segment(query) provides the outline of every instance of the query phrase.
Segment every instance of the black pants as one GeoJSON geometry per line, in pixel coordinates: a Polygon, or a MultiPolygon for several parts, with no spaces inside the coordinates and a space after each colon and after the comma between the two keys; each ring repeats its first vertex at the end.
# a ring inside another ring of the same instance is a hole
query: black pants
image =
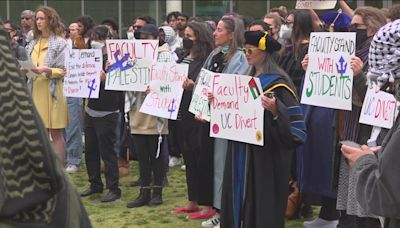
{"type": "Polygon", "coordinates": [[[139,169],[141,181],[141,187],[150,187],[152,176],[154,179],[154,186],[162,187],[165,174],[165,170],[163,162],[162,154],[163,150],[161,145],[160,152],[158,159],[156,156],[158,144],[158,135],[148,135],[132,134],[134,149],[137,153],[139,164],[139,169]]]}
{"type": "Polygon", "coordinates": [[[177,130],[178,126],[178,121],[172,120],[168,120],[168,125],[169,133],[167,137],[168,139],[168,149],[169,155],[175,157],[179,158],[181,157],[181,153],[184,153],[180,150],[181,148],[179,144],[181,140],[182,142],[181,138],[179,138],[177,130]]]}
{"type": "Polygon", "coordinates": [[[181,149],[186,167],[186,177],[188,193],[188,201],[195,201],[200,205],[209,206],[213,206],[213,168],[214,164],[213,147],[214,146],[213,139],[209,137],[209,128],[206,124],[196,121],[193,118],[189,119],[184,119],[181,121],[176,121],[177,127],[177,135],[182,141],[181,149]]]}
{"type": "Polygon", "coordinates": [[[89,180],[91,188],[95,190],[103,190],[103,184],[101,179],[100,164],[100,157],[103,161],[105,166],[105,176],[107,188],[111,191],[118,194],[120,193],[119,184],[119,174],[117,153],[115,145],[116,141],[116,126],[118,123],[118,113],[113,113],[103,117],[92,117],[85,113],[85,146],[86,148],[85,159],[89,180]]]}
{"type": "Polygon", "coordinates": [[[339,215],[340,215],[338,210],[336,210],[336,198],[322,197],[321,202],[322,200],[322,206],[320,210],[319,217],[320,218],[326,220],[331,221],[339,219],[339,215]]]}
{"type": "Polygon", "coordinates": [[[338,227],[341,228],[379,228],[381,227],[379,219],[364,217],[363,218],[352,215],[348,215],[345,211],[340,211],[340,215],[338,227]]]}

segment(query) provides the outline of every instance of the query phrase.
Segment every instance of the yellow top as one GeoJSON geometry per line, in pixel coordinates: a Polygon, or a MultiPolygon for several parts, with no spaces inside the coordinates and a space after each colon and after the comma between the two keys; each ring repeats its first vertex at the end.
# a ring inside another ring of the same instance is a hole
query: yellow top
{"type": "MultiPolygon", "coordinates": [[[[52,72],[51,78],[55,79],[57,80],[56,87],[56,93],[57,99],[55,100],[52,99],[49,89],[50,80],[45,76],[37,78],[33,80],[32,93],[32,98],[36,108],[44,124],[47,129],[61,129],[66,127],[68,123],[67,105],[66,98],[63,94],[63,85],[62,76],[63,69],[57,68],[51,68],[52,72]]],[[[48,38],[39,38],[39,40],[34,47],[31,56],[32,61],[34,65],[39,66],[43,66],[45,62],[45,58],[47,53],[48,47],[48,38]]]]}

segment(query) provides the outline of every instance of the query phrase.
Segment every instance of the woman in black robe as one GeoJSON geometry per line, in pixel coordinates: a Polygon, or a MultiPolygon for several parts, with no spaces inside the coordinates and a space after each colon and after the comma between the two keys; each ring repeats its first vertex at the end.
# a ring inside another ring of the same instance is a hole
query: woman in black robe
{"type": "Polygon", "coordinates": [[[250,228],[264,227],[279,228],[284,226],[284,217],[287,203],[288,191],[288,184],[292,154],[298,146],[304,142],[306,137],[305,127],[301,110],[294,87],[292,82],[283,70],[279,68],[270,54],[280,49],[280,44],[263,31],[245,32],[245,51],[247,60],[252,66],[248,75],[259,77],[264,93],[261,99],[263,107],[266,109],[264,113],[264,146],[259,146],[230,141],[226,164],[223,185],[221,220],[221,227],[227,228],[252,227],[250,228]]]}

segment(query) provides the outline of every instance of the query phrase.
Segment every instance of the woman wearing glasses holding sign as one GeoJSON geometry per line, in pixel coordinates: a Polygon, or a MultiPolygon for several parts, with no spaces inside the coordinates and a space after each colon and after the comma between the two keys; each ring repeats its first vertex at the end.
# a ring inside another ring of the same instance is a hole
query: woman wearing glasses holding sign
{"type": "Polygon", "coordinates": [[[221,227],[246,227],[250,228],[265,227],[284,228],[284,217],[287,203],[288,191],[288,183],[292,154],[298,146],[304,142],[306,138],[305,126],[302,113],[292,81],[282,69],[275,62],[270,54],[280,50],[281,45],[266,32],[256,31],[247,31],[245,35],[245,46],[243,50],[250,67],[248,74],[252,76],[260,78],[263,91],[260,104],[265,108],[264,117],[264,146],[258,146],[237,142],[230,141],[226,162],[223,184],[221,219],[221,227]]]}

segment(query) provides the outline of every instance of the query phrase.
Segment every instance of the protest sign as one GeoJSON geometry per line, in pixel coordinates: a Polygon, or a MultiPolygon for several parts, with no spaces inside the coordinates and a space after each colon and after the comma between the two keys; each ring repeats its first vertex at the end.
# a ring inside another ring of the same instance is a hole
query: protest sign
{"type": "Polygon", "coordinates": [[[180,105],[183,93],[183,83],[188,75],[188,64],[164,63],[158,63],[152,66],[151,72],[150,93],[146,97],[140,109],[140,112],[155,116],[169,119],[176,120],[180,105]]]}
{"type": "Polygon", "coordinates": [[[191,102],[189,108],[189,112],[190,112],[209,122],[210,120],[210,109],[209,105],[208,96],[207,97],[208,92],[211,92],[211,84],[212,76],[214,73],[205,69],[201,69],[201,70],[196,81],[196,84],[193,93],[191,102]]]}
{"type": "Polygon", "coordinates": [[[391,94],[379,90],[374,87],[369,88],[366,94],[362,108],[359,121],[361,123],[374,126],[390,129],[392,127],[396,117],[398,113],[397,104],[395,97],[391,94]]]}
{"type": "Polygon", "coordinates": [[[110,66],[107,73],[105,90],[130,91],[145,91],[150,81],[150,71],[151,65],[157,63],[158,51],[158,40],[106,40],[107,53],[110,66]]]}
{"type": "Polygon", "coordinates": [[[211,91],[213,94],[214,98],[210,105],[211,109],[210,132],[211,137],[230,139],[236,141],[259,145],[263,145],[264,134],[263,130],[264,120],[264,109],[261,104],[261,91],[262,91],[259,79],[248,76],[227,74],[214,74],[211,80],[211,91]]]}
{"type": "Polygon", "coordinates": [[[352,98],[353,72],[351,69],[351,55],[355,55],[355,33],[346,32],[340,33],[319,32],[317,33],[311,33],[308,52],[309,60],[308,67],[305,75],[302,93],[301,103],[306,104],[323,107],[346,110],[351,110],[352,98]]]}
{"type": "Polygon", "coordinates": [[[17,60],[22,68],[28,71],[26,75],[26,77],[33,79],[40,76],[42,75],[37,74],[32,71],[32,69],[36,69],[36,66],[33,64],[31,59],[26,59],[28,60],[17,60]]]}
{"type": "Polygon", "coordinates": [[[103,60],[101,50],[91,49],[67,49],[65,56],[65,62],[66,74],[64,78],[64,83],[63,88],[64,94],[66,97],[99,98],[100,84],[100,71],[102,70],[103,60]]]}
{"type": "Polygon", "coordinates": [[[295,9],[319,9],[317,10],[326,9],[333,9],[335,6],[337,1],[335,0],[297,0],[295,9]]]}

